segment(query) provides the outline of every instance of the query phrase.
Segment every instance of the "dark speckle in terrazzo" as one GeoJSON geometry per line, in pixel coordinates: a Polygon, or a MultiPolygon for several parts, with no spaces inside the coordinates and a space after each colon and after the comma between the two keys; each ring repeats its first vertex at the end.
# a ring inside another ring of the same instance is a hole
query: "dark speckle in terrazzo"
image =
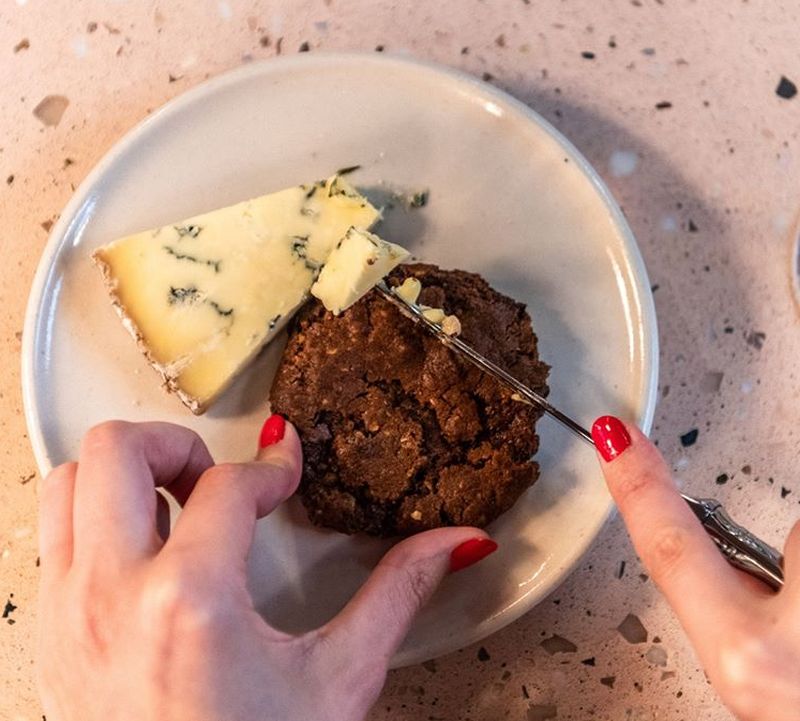
{"type": "Polygon", "coordinates": [[[310,50],[310,45],[307,41],[303,41],[305,42],[302,42],[297,51],[301,53],[305,52],[309,52],[310,50]]]}
{"type": "Polygon", "coordinates": [[[672,103],[669,101],[661,101],[655,104],[655,108],[658,110],[663,110],[672,108],[672,103]]]}
{"type": "Polygon", "coordinates": [[[13,51],[15,54],[23,50],[29,49],[30,45],[28,38],[23,38],[14,46],[13,51]]]}
{"type": "Polygon", "coordinates": [[[626,560],[622,560],[619,565],[618,569],[615,575],[617,579],[622,579],[625,573],[626,564],[626,560]]]}
{"type": "Polygon", "coordinates": [[[12,602],[13,594],[10,594],[10,596],[6,603],[2,614],[2,618],[7,620],[8,625],[12,625],[16,622],[10,615],[19,607],[12,602]]]}
{"type": "Polygon", "coordinates": [[[781,486],[781,497],[782,499],[787,497],[791,492],[791,490],[783,486],[781,486]]]}
{"type": "Polygon", "coordinates": [[[270,44],[270,39],[268,35],[262,35],[259,40],[259,42],[260,46],[265,48],[269,46],[270,44]]]}
{"type": "Polygon", "coordinates": [[[490,82],[495,78],[492,74],[488,72],[484,72],[482,75],[482,80],[486,82],[490,82]]]}
{"type": "Polygon", "coordinates": [[[581,664],[592,667],[596,666],[596,661],[595,657],[592,657],[581,660],[581,664]]]}
{"type": "Polygon", "coordinates": [[[725,326],[722,331],[726,334],[733,334],[735,329],[731,326],[725,326]]]}
{"type": "Polygon", "coordinates": [[[645,643],[648,638],[648,632],[637,615],[633,614],[629,614],[620,624],[617,629],[620,634],[628,643],[635,644],[645,643]]]}
{"type": "Polygon", "coordinates": [[[687,226],[688,232],[693,233],[694,233],[698,232],[699,228],[698,227],[692,219],[689,219],[688,222],[687,226]]]}
{"type": "Polygon", "coordinates": [[[525,699],[530,699],[530,695],[525,684],[521,685],[522,697],[525,699]]]}
{"type": "Polygon", "coordinates": [[[779,83],[775,91],[778,96],[784,99],[792,99],[797,93],[797,88],[796,84],[784,76],[781,76],[779,83]]]}
{"type": "Polygon", "coordinates": [[[612,35],[609,39],[608,42],[608,47],[613,49],[617,48],[617,44],[615,36],[612,35]]]}
{"type": "Polygon", "coordinates": [[[747,465],[742,466],[741,471],[744,475],[749,475],[752,473],[752,469],[751,465],[747,464],[747,465]]]}
{"type": "Polygon", "coordinates": [[[437,673],[437,665],[436,661],[432,659],[424,662],[420,665],[424,668],[429,672],[432,673],[437,673]]]}
{"type": "Polygon", "coordinates": [[[715,481],[717,485],[723,485],[727,483],[729,479],[729,477],[727,473],[722,473],[717,476],[715,481]]]}
{"type": "Polygon", "coordinates": [[[683,447],[689,447],[695,444],[697,440],[699,433],[698,429],[694,428],[685,433],[680,436],[680,442],[683,447]]]}
{"type": "Polygon", "coordinates": [[[540,645],[548,654],[553,655],[560,653],[573,653],[577,651],[577,647],[574,643],[563,637],[554,634],[554,635],[541,641],[540,645]]]}
{"type": "Polygon", "coordinates": [[[383,52],[385,48],[384,45],[380,44],[375,47],[375,52],[383,52]]]}
{"type": "Polygon", "coordinates": [[[595,59],[595,53],[590,51],[584,51],[581,53],[581,57],[585,59],[590,60],[595,59]]]}
{"type": "Polygon", "coordinates": [[[655,666],[664,667],[667,665],[668,655],[663,646],[653,646],[645,653],[645,659],[651,664],[655,666]]]}
{"type": "Polygon", "coordinates": [[[558,714],[556,705],[552,705],[534,704],[529,707],[527,715],[527,721],[545,721],[548,719],[556,718],[558,714]]]}
{"type": "Polygon", "coordinates": [[[617,677],[613,676],[600,677],[600,683],[608,687],[613,689],[617,677]]]}
{"type": "Polygon", "coordinates": [[[764,342],[766,338],[766,334],[762,332],[758,331],[751,331],[745,338],[747,344],[753,347],[758,350],[762,349],[764,342]]]}
{"type": "Polygon", "coordinates": [[[463,55],[468,55],[470,51],[470,50],[468,46],[465,46],[461,48],[460,54],[463,55]]]}
{"type": "Polygon", "coordinates": [[[486,648],[482,646],[478,649],[477,656],[478,660],[482,662],[490,661],[491,657],[486,648]]]}
{"type": "Polygon", "coordinates": [[[69,103],[69,99],[61,95],[48,95],[39,102],[33,110],[34,116],[46,126],[57,126],[59,123],[69,103]]]}
{"type": "Polygon", "coordinates": [[[495,45],[502,48],[506,46],[506,42],[504,34],[499,34],[495,39],[495,45]]]}
{"type": "Polygon", "coordinates": [[[13,184],[15,176],[12,174],[7,177],[6,182],[9,186],[13,184]]]}
{"type": "Polygon", "coordinates": [[[718,371],[708,371],[703,377],[700,383],[700,390],[707,393],[715,393],[719,391],[724,377],[724,372],[718,371]]]}

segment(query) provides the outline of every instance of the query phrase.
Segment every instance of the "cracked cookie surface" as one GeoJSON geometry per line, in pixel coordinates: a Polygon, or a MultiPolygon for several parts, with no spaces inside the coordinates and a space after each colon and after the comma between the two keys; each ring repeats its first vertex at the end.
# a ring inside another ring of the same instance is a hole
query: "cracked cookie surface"
{"type": "MultiPolygon", "coordinates": [[[[426,529],[450,525],[485,526],[510,507],[538,476],[538,465],[531,459],[539,445],[534,426],[541,414],[536,408],[511,400],[511,391],[458,357],[377,294],[372,292],[336,318],[314,300],[296,316],[270,395],[273,412],[284,414],[298,428],[304,452],[304,470],[299,493],[313,523],[348,533],[361,532],[382,536],[405,535],[426,529]]],[[[394,286],[410,275],[420,279],[423,287],[419,302],[459,316],[463,340],[538,392],[546,396],[549,367],[538,359],[537,344],[525,306],[495,291],[479,275],[420,263],[398,267],[388,278],[394,286]]]]}

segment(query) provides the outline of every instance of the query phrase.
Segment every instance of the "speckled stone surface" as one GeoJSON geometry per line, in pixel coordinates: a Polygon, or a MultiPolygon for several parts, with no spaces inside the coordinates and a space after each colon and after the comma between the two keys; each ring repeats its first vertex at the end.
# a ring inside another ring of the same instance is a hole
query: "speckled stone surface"
{"type": "MultiPolygon", "coordinates": [[[[23,419],[18,369],[23,314],[28,288],[50,226],[76,187],[106,150],[138,121],[174,95],[223,70],[280,53],[345,49],[409,53],[467,70],[528,102],[572,139],[608,182],[632,223],[651,276],[661,330],[661,384],[654,434],[682,482],[697,495],[717,495],[743,523],[778,544],[800,513],[800,378],[800,330],[792,274],[800,173],[798,154],[800,60],[795,39],[800,13],[797,3],[768,0],[573,0],[569,3],[541,0],[402,2],[343,0],[242,2],[8,0],[0,9],[0,202],[2,265],[0,269],[0,428],[3,434],[0,516],[0,719],[33,721],[41,718],[33,678],[36,565],[36,473],[23,419]]],[[[527,616],[480,644],[421,666],[393,672],[370,720],[647,719],[720,721],[730,718],[709,686],[675,620],[638,563],[619,521],[614,519],[567,582],[527,616]]]]}

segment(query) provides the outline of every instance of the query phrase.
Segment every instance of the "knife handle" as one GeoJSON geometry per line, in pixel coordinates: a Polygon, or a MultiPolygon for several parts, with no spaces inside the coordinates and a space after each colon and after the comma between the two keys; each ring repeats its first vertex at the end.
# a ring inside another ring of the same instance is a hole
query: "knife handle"
{"type": "Polygon", "coordinates": [[[784,584],[783,557],[781,553],[732,519],[720,502],[714,499],[698,499],[682,494],[685,499],[721,552],[733,566],[759,579],[775,590],[780,590],[784,584]]]}

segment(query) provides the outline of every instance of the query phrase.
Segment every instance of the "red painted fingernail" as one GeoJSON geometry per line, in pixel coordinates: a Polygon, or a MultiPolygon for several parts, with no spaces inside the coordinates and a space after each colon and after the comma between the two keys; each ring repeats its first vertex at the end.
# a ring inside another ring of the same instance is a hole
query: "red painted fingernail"
{"type": "Polygon", "coordinates": [[[597,419],[592,426],[592,437],[598,450],[605,461],[610,462],[623,453],[631,445],[631,438],[623,423],[615,417],[606,415],[597,419]]]}
{"type": "Polygon", "coordinates": [[[259,448],[263,449],[269,446],[277,443],[284,438],[286,421],[280,414],[272,414],[265,422],[261,430],[259,441],[259,448]]]}
{"type": "Polygon", "coordinates": [[[455,572],[461,570],[474,564],[496,551],[499,545],[496,542],[487,538],[476,538],[463,542],[452,550],[450,557],[450,571],[455,572]]]}

